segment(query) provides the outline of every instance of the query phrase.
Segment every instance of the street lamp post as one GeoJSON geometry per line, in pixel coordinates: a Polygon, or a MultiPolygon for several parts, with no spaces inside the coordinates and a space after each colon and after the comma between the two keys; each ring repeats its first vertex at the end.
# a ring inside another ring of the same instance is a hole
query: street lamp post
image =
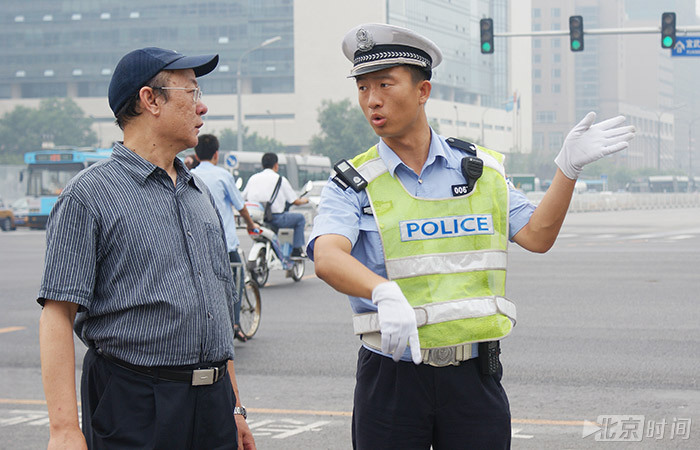
{"type": "Polygon", "coordinates": [[[453,105],[455,112],[455,117],[456,133],[456,137],[459,138],[460,137],[459,126],[459,122],[458,107],[457,105],[453,105]]]}
{"type": "Polygon", "coordinates": [[[485,108],[481,117],[481,140],[480,145],[485,146],[486,146],[485,141],[485,136],[484,129],[485,125],[484,121],[486,113],[492,108],[486,107],[485,108]]]}
{"type": "Polygon", "coordinates": [[[237,71],[237,148],[238,152],[243,151],[243,140],[242,107],[242,99],[241,92],[242,88],[241,73],[242,60],[249,54],[256,50],[260,49],[271,44],[281,40],[281,36],[276,36],[266,40],[259,45],[244,52],[238,60],[237,71]]]}
{"type": "Polygon", "coordinates": [[[271,118],[273,127],[273,139],[277,140],[276,139],[276,130],[275,117],[268,108],[266,111],[269,117],[271,118]]]}
{"type": "Polygon", "coordinates": [[[700,119],[700,115],[688,121],[688,174],[689,180],[688,185],[689,191],[693,180],[692,157],[693,144],[692,146],[692,130],[696,122],[700,119]]]}
{"type": "Polygon", "coordinates": [[[663,114],[686,106],[687,104],[683,103],[667,108],[665,108],[661,111],[655,113],[657,117],[657,170],[660,171],[661,169],[661,118],[663,114]]]}

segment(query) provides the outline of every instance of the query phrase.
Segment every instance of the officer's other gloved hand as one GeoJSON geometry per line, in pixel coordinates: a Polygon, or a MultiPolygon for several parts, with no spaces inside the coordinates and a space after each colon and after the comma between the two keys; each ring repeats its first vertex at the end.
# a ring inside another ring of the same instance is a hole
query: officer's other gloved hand
{"type": "Polygon", "coordinates": [[[412,359],[415,364],[420,364],[422,360],[415,313],[397,283],[392,281],[382,283],[376,286],[372,293],[372,301],[378,308],[378,314],[381,336],[381,346],[382,352],[392,355],[394,361],[398,362],[405,351],[407,342],[410,346],[412,359]]]}
{"type": "Polygon", "coordinates": [[[596,117],[595,112],[590,112],[568,133],[561,150],[554,161],[568,179],[576,180],[584,166],[610,154],[623,150],[629,146],[629,142],[634,136],[635,130],[634,126],[618,126],[625,122],[625,116],[619,116],[594,124],[596,117]]]}

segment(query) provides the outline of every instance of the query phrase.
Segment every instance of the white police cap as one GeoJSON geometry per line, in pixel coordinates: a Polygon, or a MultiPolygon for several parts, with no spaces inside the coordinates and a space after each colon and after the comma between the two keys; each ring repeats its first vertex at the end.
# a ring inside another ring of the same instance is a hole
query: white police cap
{"type": "Polygon", "coordinates": [[[435,43],[409,29],[386,24],[371,23],[357,26],[350,30],[343,39],[342,48],[345,55],[353,64],[350,77],[356,76],[404,64],[419,66],[429,71],[438,66],[442,60],[442,53],[435,43]]]}

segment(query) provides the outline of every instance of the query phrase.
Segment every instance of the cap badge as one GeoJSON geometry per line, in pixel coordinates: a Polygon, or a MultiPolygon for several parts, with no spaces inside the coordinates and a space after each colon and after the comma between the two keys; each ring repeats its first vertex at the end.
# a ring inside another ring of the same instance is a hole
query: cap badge
{"type": "Polygon", "coordinates": [[[359,28],[356,34],[357,46],[358,51],[369,51],[374,47],[375,43],[373,39],[371,34],[366,30],[362,28],[359,28]]]}

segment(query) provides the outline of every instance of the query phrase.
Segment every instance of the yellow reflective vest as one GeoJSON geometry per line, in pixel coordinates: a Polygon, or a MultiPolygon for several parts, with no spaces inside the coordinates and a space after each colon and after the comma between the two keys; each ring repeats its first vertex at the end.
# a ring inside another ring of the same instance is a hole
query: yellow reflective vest
{"type": "MultiPolygon", "coordinates": [[[[470,193],[448,198],[433,199],[416,197],[409,194],[398,179],[392,176],[379,156],[376,146],[350,161],[369,183],[366,190],[381,238],[388,279],[395,280],[416,312],[421,349],[440,348],[500,339],[510,333],[515,322],[515,305],[505,298],[505,292],[508,234],[508,189],[502,164],[504,156],[496,152],[477,146],[477,155],[484,163],[483,173],[470,193]]],[[[356,334],[376,333],[379,329],[376,313],[356,315],[353,320],[356,334]]]]}

